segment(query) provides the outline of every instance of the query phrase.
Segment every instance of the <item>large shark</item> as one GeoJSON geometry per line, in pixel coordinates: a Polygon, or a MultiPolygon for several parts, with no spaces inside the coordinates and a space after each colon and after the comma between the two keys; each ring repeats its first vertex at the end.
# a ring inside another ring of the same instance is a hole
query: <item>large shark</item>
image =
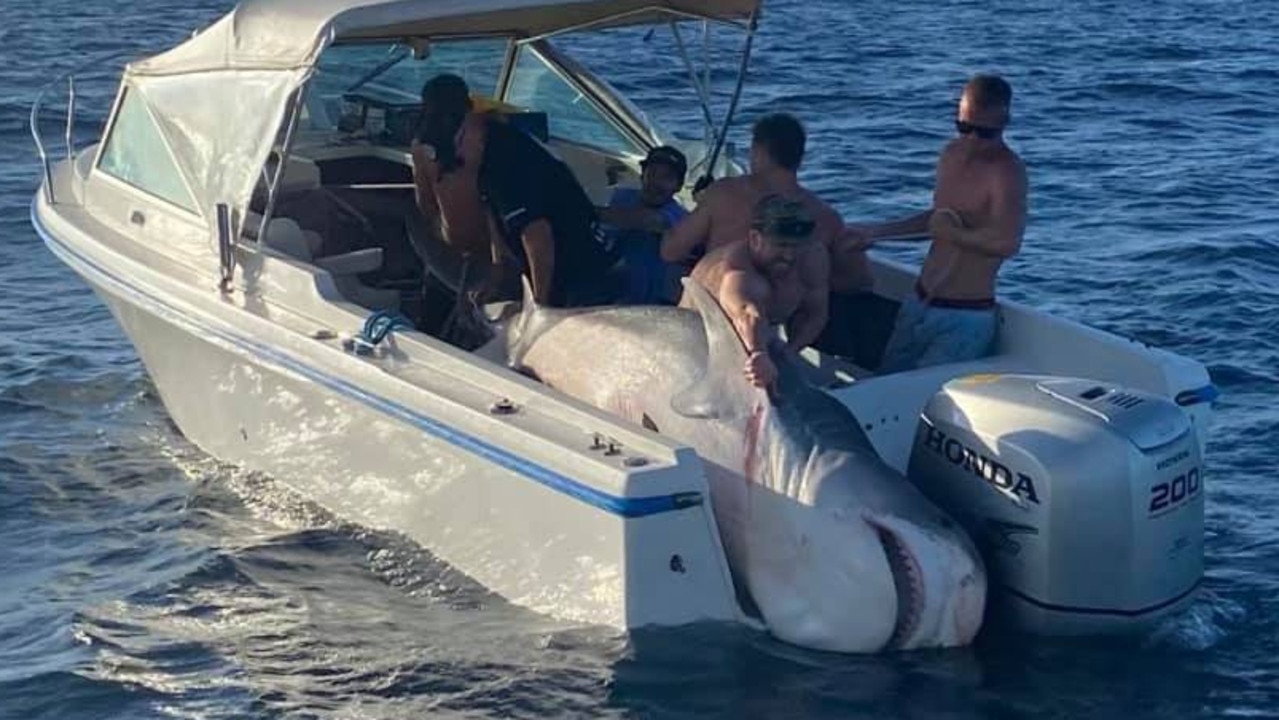
{"type": "Polygon", "coordinates": [[[770,351],[781,373],[773,395],[749,386],[744,377],[745,349],[720,307],[699,284],[684,281],[697,310],[650,306],[557,309],[536,305],[526,288],[520,313],[498,324],[495,339],[478,352],[531,374],[553,388],[687,444],[702,457],[717,523],[733,578],[747,607],[755,606],[769,632],[783,641],[813,649],[857,653],[969,644],[982,625],[987,588],[984,565],[966,534],[900,474],[881,460],[850,411],[834,398],[804,381],[798,360],[778,346],[770,351]]]}

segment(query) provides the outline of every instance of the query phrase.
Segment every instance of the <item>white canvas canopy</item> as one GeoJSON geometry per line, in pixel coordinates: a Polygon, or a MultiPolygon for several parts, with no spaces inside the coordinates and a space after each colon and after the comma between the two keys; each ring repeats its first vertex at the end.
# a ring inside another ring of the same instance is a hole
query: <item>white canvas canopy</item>
{"type": "Polygon", "coordinates": [[[332,39],[394,38],[410,35],[426,36],[507,33],[525,36],[539,35],[589,24],[605,27],[652,22],[678,15],[724,21],[744,20],[757,8],[760,0],[247,0],[198,36],[172,50],[133,65],[129,70],[136,75],[162,75],[235,69],[282,70],[309,67],[332,39]]]}
{"type": "Polygon", "coordinates": [[[287,112],[290,96],[304,84],[321,52],[336,40],[491,34],[531,37],[584,26],[609,27],[656,22],[680,17],[735,22],[751,17],[761,0],[247,0],[194,38],[162,54],[131,64],[126,71],[127,86],[143,96],[168,140],[180,168],[190,183],[203,216],[211,220],[221,202],[242,214],[287,112]]]}

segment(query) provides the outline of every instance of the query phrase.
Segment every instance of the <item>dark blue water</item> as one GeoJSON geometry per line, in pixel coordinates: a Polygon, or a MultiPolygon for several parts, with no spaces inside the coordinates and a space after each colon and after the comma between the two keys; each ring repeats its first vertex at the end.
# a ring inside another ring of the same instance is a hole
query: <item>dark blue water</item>
{"type": "MultiPolygon", "coordinates": [[[[568,631],[504,604],[400,538],[347,525],[259,478],[220,465],[192,448],[171,426],[131,348],[96,298],[41,246],[26,217],[39,172],[26,131],[26,112],[39,86],[92,51],[163,49],[226,10],[224,2],[4,0],[0,28],[0,656],[0,716],[18,718],[388,718],[518,716],[1005,718],[1279,716],[1279,409],[1279,197],[1279,76],[1273,44],[1279,5],[1233,1],[861,3],[814,0],[771,2],[742,108],[743,122],[772,108],[796,111],[813,134],[804,176],[855,221],[894,216],[927,202],[932,158],[948,135],[957,88],[970,71],[1004,72],[1016,88],[1012,141],[1031,169],[1032,215],[1024,251],[1004,272],[1004,294],[1204,361],[1223,392],[1209,450],[1207,591],[1191,613],[1135,643],[1035,642],[990,638],[961,651],[852,659],[799,651],[752,632],[710,626],[616,638],[597,632],[568,631]]],[[[581,47],[586,59],[667,125],[696,134],[697,111],[667,44],[625,34],[581,47]]],[[[84,136],[94,133],[113,87],[86,88],[84,136]]]]}

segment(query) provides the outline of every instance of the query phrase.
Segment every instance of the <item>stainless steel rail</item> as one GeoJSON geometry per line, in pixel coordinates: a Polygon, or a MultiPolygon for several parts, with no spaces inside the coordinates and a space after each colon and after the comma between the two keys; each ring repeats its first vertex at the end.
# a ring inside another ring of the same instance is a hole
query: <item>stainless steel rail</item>
{"type": "Polygon", "coordinates": [[[48,146],[43,138],[40,127],[41,116],[46,98],[51,90],[66,81],[68,90],[66,121],[64,135],[67,158],[72,160],[75,150],[75,142],[74,131],[77,95],[75,76],[90,68],[99,66],[106,61],[125,54],[125,50],[116,50],[100,54],[55,77],[41,89],[32,105],[29,122],[32,136],[42,164],[43,176],[43,185],[46,201],[51,204],[55,202],[48,146]]]}

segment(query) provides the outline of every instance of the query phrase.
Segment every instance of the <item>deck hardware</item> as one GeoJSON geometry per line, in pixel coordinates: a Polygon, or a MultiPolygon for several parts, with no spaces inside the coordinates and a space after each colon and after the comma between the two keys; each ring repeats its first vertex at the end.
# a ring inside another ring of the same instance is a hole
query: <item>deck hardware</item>
{"type": "Polygon", "coordinates": [[[397,313],[385,311],[377,311],[369,316],[358,334],[357,339],[371,346],[377,346],[396,330],[411,331],[415,329],[413,323],[406,317],[397,313]]]}
{"type": "Polygon", "coordinates": [[[621,453],[621,445],[616,439],[608,438],[607,447],[605,455],[610,456],[614,456],[621,453]]]}
{"type": "Polygon", "coordinates": [[[645,458],[632,456],[624,459],[623,462],[624,466],[629,467],[642,467],[647,465],[649,461],[645,458]]]}
{"type": "Polygon", "coordinates": [[[676,507],[682,509],[703,505],[703,498],[700,492],[685,492],[673,495],[672,499],[676,507]]]}
{"type": "Polygon", "coordinates": [[[509,415],[517,412],[517,407],[514,402],[507,398],[503,398],[493,403],[490,407],[490,413],[497,415],[509,415]]]}
{"type": "Polygon", "coordinates": [[[40,122],[46,95],[65,78],[67,82],[67,109],[65,131],[66,150],[68,159],[72,159],[75,153],[74,130],[78,93],[75,81],[75,75],[91,68],[102,66],[105,61],[116,57],[125,52],[117,49],[85,59],[82,63],[58,76],[41,89],[32,105],[29,117],[29,125],[43,169],[44,180],[43,187],[46,202],[51,205],[56,202],[53,186],[53,178],[49,152],[40,129],[40,122]]]}
{"type": "Polygon", "coordinates": [[[669,566],[671,571],[676,573],[685,574],[687,571],[681,556],[679,554],[675,554],[670,557],[669,566]]]}
{"type": "Polygon", "coordinates": [[[218,203],[215,208],[216,212],[216,220],[221,272],[219,286],[220,291],[225,294],[231,292],[236,263],[235,248],[235,239],[233,234],[230,208],[227,203],[218,203]]]}
{"type": "Polygon", "coordinates": [[[342,340],[342,345],[344,350],[355,354],[362,357],[367,357],[372,355],[375,348],[373,344],[359,337],[347,337],[342,340]]]}
{"type": "Polygon", "coordinates": [[[598,433],[592,433],[592,440],[589,449],[596,451],[603,449],[604,445],[602,436],[598,433]]]}
{"type": "Polygon", "coordinates": [[[337,335],[331,330],[325,328],[321,328],[314,331],[311,336],[313,339],[320,340],[333,340],[337,335]]]}
{"type": "Polygon", "coordinates": [[[75,75],[73,74],[67,76],[68,84],[67,114],[65,128],[66,155],[68,160],[74,160],[74,124],[76,112],[76,103],[77,97],[75,83],[75,75]]]}

